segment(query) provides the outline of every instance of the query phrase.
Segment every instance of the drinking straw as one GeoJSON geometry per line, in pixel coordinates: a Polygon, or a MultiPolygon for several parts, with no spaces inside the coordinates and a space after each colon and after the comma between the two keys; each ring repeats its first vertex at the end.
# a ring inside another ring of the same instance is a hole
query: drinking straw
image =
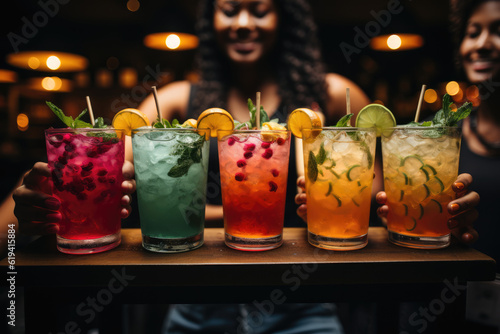
{"type": "Polygon", "coordinates": [[[260,106],[261,92],[257,92],[256,95],[256,120],[257,130],[261,129],[260,128],[260,106]]]}
{"type": "Polygon", "coordinates": [[[152,86],[154,98],[156,106],[158,118],[161,123],[162,121],[162,119],[159,104],[158,99],[156,86],[152,86]]]}
{"type": "Polygon", "coordinates": [[[351,110],[350,97],[350,89],[348,86],[346,89],[346,115],[351,114],[351,110]]]}
{"type": "Polygon", "coordinates": [[[420,112],[423,99],[425,92],[426,86],[425,83],[422,87],[420,95],[418,104],[414,121],[417,122],[418,122],[420,112]]]}
{"type": "Polygon", "coordinates": [[[86,96],[86,100],[89,113],[91,122],[91,125],[94,126],[94,117],[92,108],[89,96],[86,96]]]}

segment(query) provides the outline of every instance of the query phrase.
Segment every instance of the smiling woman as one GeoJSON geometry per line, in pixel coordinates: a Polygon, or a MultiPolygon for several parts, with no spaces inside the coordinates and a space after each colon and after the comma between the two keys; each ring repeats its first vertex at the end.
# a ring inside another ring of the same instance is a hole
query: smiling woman
{"type": "Polygon", "coordinates": [[[464,36],[460,46],[460,55],[462,59],[463,67],[468,78],[471,83],[478,83],[500,77],[500,2],[494,1],[488,1],[479,6],[470,18],[467,24],[464,36]]]}
{"type": "Polygon", "coordinates": [[[497,262],[497,272],[500,272],[500,249],[497,238],[500,233],[500,226],[496,209],[497,203],[496,191],[500,186],[500,179],[497,174],[500,167],[500,91],[497,86],[500,79],[500,0],[454,0],[452,4],[452,24],[455,40],[458,66],[468,81],[476,86],[481,100],[480,104],[462,124],[463,133],[460,160],[460,172],[468,172],[473,176],[474,180],[472,188],[481,195],[481,202],[477,207],[479,218],[474,225],[480,236],[478,240],[474,245],[478,249],[494,258],[497,262]]]}
{"type": "Polygon", "coordinates": [[[277,37],[278,15],[274,4],[271,0],[259,1],[231,1],[217,0],[214,16],[214,28],[218,45],[224,50],[231,61],[242,64],[253,63],[269,54],[275,43],[277,37]]]}

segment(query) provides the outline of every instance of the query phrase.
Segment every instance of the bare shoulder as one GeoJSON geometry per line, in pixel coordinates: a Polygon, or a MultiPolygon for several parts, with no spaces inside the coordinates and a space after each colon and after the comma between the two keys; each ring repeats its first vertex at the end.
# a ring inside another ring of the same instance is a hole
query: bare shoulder
{"type": "MultiPolygon", "coordinates": [[[[174,118],[184,118],[186,114],[188,106],[191,87],[191,83],[187,81],[177,81],[166,85],[158,89],[158,98],[161,112],[163,117],[170,120],[174,118]]],[[[151,94],[140,104],[139,109],[152,119],[155,119],[157,112],[153,94],[151,94]]]]}
{"type": "Polygon", "coordinates": [[[349,79],[341,75],[334,73],[328,73],[326,77],[328,100],[328,109],[327,111],[329,116],[337,119],[344,115],[346,111],[346,88],[350,89],[351,112],[357,114],[362,108],[368,104],[370,100],[361,88],[355,83],[349,79]]]}

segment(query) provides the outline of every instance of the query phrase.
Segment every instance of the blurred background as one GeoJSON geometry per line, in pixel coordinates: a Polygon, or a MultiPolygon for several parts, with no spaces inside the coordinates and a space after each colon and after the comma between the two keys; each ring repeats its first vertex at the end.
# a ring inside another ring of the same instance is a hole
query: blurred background
{"type": "MultiPolygon", "coordinates": [[[[44,129],[53,125],[61,126],[44,101],[50,101],[61,107],[66,113],[75,117],[86,107],[85,96],[90,96],[94,113],[105,118],[109,123],[116,112],[126,107],[137,107],[150,91],[153,85],[160,87],[174,80],[186,79],[194,81],[198,79],[195,62],[196,40],[188,34],[194,33],[198,0],[143,1],[139,0],[30,0],[9,1],[9,9],[1,10],[2,42],[0,62],[0,154],[2,174],[1,195],[6,195],[24,170],[32,166],[33,162],[45,159],[44,129]],[[169,44],[164,40],[173,33],[177,33],[177,37],[171,35],[169,44]]],[[[440,109],[442,96],[447,90],[458,104],[467,99],[474,101],[478,94],[474,87],[466,87],[454,69],[452,44],[448,30],[449,2],[444,0],[355,0],[349,1],[311,0],[327,65],[329,70],[346,76],[360,85],[374,102],[385,104],[394,112],[399,124],[413,119],[422,83],[427,85],[426,101],[423,105],[423,117],[440,109]],[[397,7],[398,14],[389,13],[397,7]]]]}

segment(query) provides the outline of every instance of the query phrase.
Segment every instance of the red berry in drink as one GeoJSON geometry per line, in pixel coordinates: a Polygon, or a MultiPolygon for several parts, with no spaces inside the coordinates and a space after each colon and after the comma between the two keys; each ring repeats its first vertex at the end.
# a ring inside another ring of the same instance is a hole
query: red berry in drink
{"type": "Polygon", "coordinates": [[[244,150],[247,151],[254,151],[255,147],[255,144],[251,143],[246,144],[244,146],[244,150]]]}
{"type": "Polygon", "coordinates": [[[93,163],[90,161],[89,161],[85,163],[81,166],[81,169],[87,171],[91,171],[93,168],[93,163]]]}
{"type": "Polygon", "coordinates": [[[276,169],[272,169],[271,172],[274,177],[278,177],[279,175],[279,171],[276,169]]]}
{"type": "Polygon", "coordinates": [[[245,179],[245,175],[242,173],[236,173],[235,176],[235,180],[238,181],[243,181],[245,179]]]}
{"type": "Polygon", "coordinates": [[[268,142],[262,142],[261,145],[262,148],[266,149],[270,147],[270,143],[268,142]]]}
{"type": "Polygon", "coordinates": [[[105,176],[107,174],[107,170],[103,168],[101,168],[97,171],[97,175],[100,176],[105,176]]]}
{"type": "Polygon", "coordinates": [[[87,148],[86,150],[86,154],[87,156],[92,158],[97,156],[98,152],[97,153],[97,148],[95,147],[90,147],[92,148],[87,148]]]}
{"type": "Polygon", "coordinates": [[[231,137],[229,138],[228,139],[228,145],[230,146],[234,145],[235,141],[235,138],[231,137]]]}
{"type": "Polygon", "coordinates": [[[253,155],[254,154],[250,151],[246,151],[244,154],[244,157],[247,159],[251,158],[253,155]]]}
{"type": "Polygon", "coordinates": [[[270,192],[276,192],[278,188],[278,186],[274,181],[270,181],[269,184],[270,188],[270,192]]]}
{"type": "Polygon", "coordinates": [[[48,140],[48,143],[56,148],[58,148],[62,145],[63,141],[63,136],[58,134],[58,135],[51,136],[48,140]]]}
{"type": "Polygon", "coordinates": [[[273,150],[271,148],[267,148],[263,154],[262,153],[262,157],[266,159],[270,159],[271,158],[273,154],[273,150]]]}
{"type": "Polygon", "coordinates": [[[237,166],[241,168],[246,166],[247,164],[245,160],[241,159],[237,161],[237,166]]]}
{"type": "Polygon", "coordinates": [[[75,150],[75,146],[73,144],[69,143],[68,142],[65,146],[65,151],[68,152],[73,152],[75,150]]]}

